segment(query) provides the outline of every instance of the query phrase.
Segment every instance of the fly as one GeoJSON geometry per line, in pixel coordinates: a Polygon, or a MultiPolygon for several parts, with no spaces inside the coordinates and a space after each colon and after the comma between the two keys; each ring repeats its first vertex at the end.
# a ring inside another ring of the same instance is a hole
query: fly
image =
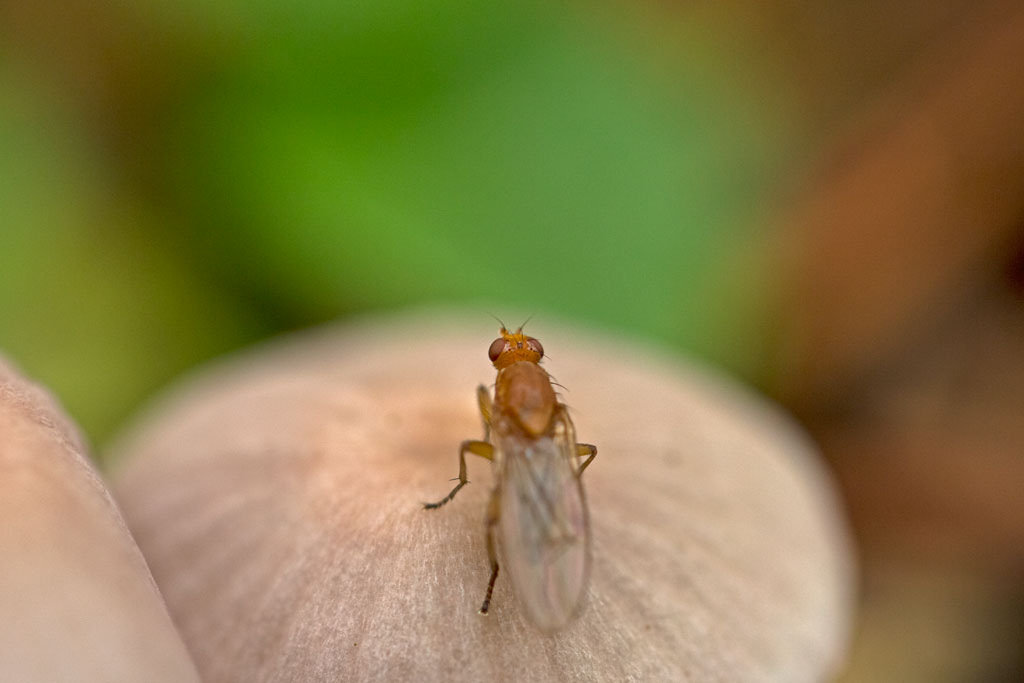
{"type": "Polygon", "coordinates": [[[424,504],[426,509],[436,509],[448,503],[467,482],[466,452],[491,460],[496,481],[487,506],[485,520],[486,544],[491,572],[480,614],[487,614],[499,568],[495,539],[500,542],[507,575],[511,577],[513,588],[530,619],[542,630],[553,631],[566,625],[579,611],[587,582],[589,567],[589,524],[581,474],[598,453],[595,446],[575,441],[575,430],[565,405],[558,401],[549,375],[539,364],[545,352],[539,340],[522,334],[522,326],[514,333],[501,326],[500,336],[489,346],[488,357],[498,371],[493,398],[483,384],[477,388],[477,398],[484,425],[484,440],[465,440],[459,448],[459,481],[447,496],[435,503],[424,504]]]}

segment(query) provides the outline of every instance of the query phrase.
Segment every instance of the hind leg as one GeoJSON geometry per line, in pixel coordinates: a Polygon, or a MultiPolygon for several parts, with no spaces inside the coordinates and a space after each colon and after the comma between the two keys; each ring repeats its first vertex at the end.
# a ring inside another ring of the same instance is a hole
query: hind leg
{"type": "Polygon", "coordinates": [[[499,570],[499,566],[495,544],[495,526],[500,517],[500,499],[501,493],[499,488],[495,488],[489,502],[485,521],[486,529],[486,543],[491,572],[484,600],[479,612],[485,616],[488,612],[494,587],[499,570]]]}

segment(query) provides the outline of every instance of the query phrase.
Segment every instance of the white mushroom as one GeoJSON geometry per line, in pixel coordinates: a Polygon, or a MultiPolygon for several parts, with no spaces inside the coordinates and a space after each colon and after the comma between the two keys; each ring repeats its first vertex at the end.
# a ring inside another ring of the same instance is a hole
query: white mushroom
{"type": "Polygon", "coordinates": [[[590,592],[582,616],[554,636],[541,633],[523,618],[507,581],[500,574],[489,617],[476,613],[489,575],[483,532],[484,505],[493,480],[487,461],[469,462],[470,484],[444,509],[425,512],[420,503],[442,497],[457,471],[457,445],[482,433],[473,389],[494,379],[485,353],[495,330],[451,315],[421,314],[308,333],[205,371],[153,408],[116,447],[118,499],[206,681],[301,680],[392,681],[575,680],[816,681],[834,674],[847,646],[852,588],[850,546],[831,483],[812,447],[783,415],[721,377],[637,347],[533,321],[530,327],[551,356],[547,369],[568,388],[562,398],[571,407],[580,439],[597,445],[600,453],[584,475],[594,542],[590,592]]]}
{"type": "Polygon", "coordinates": [[[144,561],[105,486],[90,463],[78,431],[45,391],[25,380],[0,357],[0,559],[0,679],[7,681],[72,681],[78,683],[106,681],[198,681],[198,674],[167,612],[144,561]]]}

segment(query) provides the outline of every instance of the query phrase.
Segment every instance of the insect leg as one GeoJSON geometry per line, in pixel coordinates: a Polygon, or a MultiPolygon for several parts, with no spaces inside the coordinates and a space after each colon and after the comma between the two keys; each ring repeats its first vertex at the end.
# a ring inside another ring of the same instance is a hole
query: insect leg
{"type": "Polygon", "coordinates": [[[459,456],[460,466],[459,470],[458,483],[447,496],[435,503],[424,503],[425,509],[434,509],[442,506],[451,500],[462,487],[468,483],[465,455],[467,451],[487,459],[491,460],[493,456],[493,446],[489,443],[484,441],[470,440],[466,440],[460,445],[459,456]]]}
{"type": "Polygon", "coordinates": [[[578,443],[575,445],[577,457],[581,457],[588,456],[586,460],[582,464],[577,471],[577,476],[581,475],[585,469],[596,456],[597,454],[597,449],[594,445],[583,443],[578,443]]]}
{"type": "Polygon", "coordinates": [[[494,587],[499,570],[499,565],[497,557],[494,539],[494,528],[500,517],[500,489],[495,487],[490,499],[485,520],[486,534],[486,545],[491,569],[491,573],[486,591],[486,596],[478,613],[485,615],[488,613],[494,587]]]}
{"type": "MultiPolygon", "coordinates": [[[[596,445],[582,443],[575,443],[576,457],[588,457],[577,470],[577,477],[579,477],[590,463],[596,457],[597,451],[596,445]]],[[[564,405],[560,405],[558,418],[561,419],[569,434],[574,434],[574,428],[568,414],[568,412],[564,405]]]]}
{"type": "Polygon", "coordinates": [[[478,405],[482,416],[484,427],[484,436],[483,441],[489,442],[491,417],[492,413],[492,402],[489,391],[484,385],[478,385],[477,390],[478,405]]]}

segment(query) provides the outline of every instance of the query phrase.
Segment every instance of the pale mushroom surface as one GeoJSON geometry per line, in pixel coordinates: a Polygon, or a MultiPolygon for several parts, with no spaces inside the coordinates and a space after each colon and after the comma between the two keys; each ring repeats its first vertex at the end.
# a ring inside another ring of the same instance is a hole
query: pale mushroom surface
{"type": "Polygon", "coordinates": [[[171,620],[142,557],[106,487],[90,463],[80,434],[46,391],[26,380],[0,357],[0,559],[0,680],[24,682],[162,681],[185,682],[198,680],[197,672],[171,620]]]}
{"type": "Polygon", "coordinates": [[[458,470],[457,445],[482,433],[474,389],[495,379],[485,353],[496,333],[489,320],[434,314],[409,314],[305,333],[202,371],[156,404],[117,442],[115,490],[204,679],[212,681],[300,680],[533,681],[587,680],[814,681],[829,677],[840,663],[847,644],[851,595],[850,547],[834,491],[811,446],[782,414],[726,380],[643,349],[536,320],[529,326],[551,356],[544,366],[566,387],[561,398],[570,406],[580,440],[598,445],[599,455],[584,474],[593,538],[590,588],[582,614],[564,630],[546,636],[524,619],[506,577],[499,576],[490,616],[477,614],[489,573],[483,530],[484,507],[494,479],[488,461],[469,460],[469,483],[447,507],[428,511],[421,506],[446,494],[458,470]]]}

